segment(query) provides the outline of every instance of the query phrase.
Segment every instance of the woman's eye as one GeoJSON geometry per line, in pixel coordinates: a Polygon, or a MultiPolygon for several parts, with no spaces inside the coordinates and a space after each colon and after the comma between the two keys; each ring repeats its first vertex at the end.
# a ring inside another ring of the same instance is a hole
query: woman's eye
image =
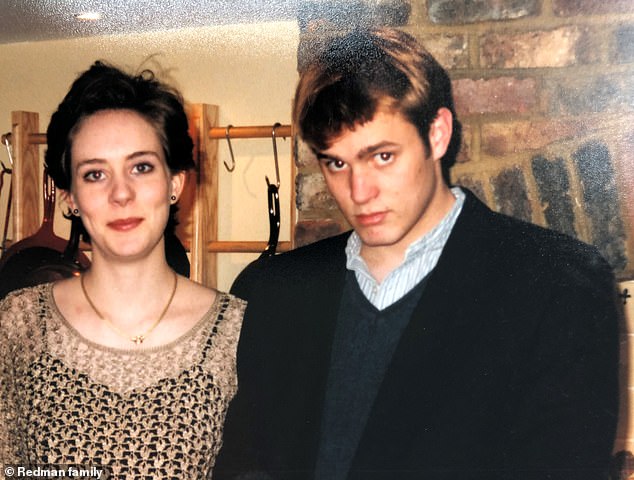
{"type": "Polygon", "coordinates": [[[82,178],[86,181],[91,182],[96,182],[102,179],[103,177],[103,172],[99,170],[92,170],[83,174],[82,178]]]}
{"type": "Polygon", "coordinates": [[[134,171],[137,173],[147,173],[151,172],[154,168],[154,166],[148,163],[139,163],[134,166],[134,171]]]}

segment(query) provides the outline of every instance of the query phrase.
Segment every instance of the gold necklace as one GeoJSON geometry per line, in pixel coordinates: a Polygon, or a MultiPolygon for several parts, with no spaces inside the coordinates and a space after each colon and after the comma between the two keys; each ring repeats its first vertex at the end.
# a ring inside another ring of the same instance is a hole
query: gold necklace
{"type": "Polygon", "coordinates": [[[80,282],[83,293],[88,303],[100,319],[104,321],[112,330],[121,336],[128,339],[137,345],[141,345],[146,338],[158,325],[162,321],[172,302],[176,292],[178,276],[174,271],[174,282],[172,291],[169,299],[165,307],[158,318],[144,333],[131,336],[119,328],[101,313],[96,307],[90,298],[87,292],[84,281],[84,275],[80,275],[80,282]]]}

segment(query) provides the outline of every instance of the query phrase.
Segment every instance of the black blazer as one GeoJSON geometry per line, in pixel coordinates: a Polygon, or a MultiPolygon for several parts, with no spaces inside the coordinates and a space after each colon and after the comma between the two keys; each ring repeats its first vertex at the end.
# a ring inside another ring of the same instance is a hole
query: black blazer
{"type": "MultiPolygon", "coordinates": [[[[348,479],[543,479],[602,479],[608,464],[616,429],[618,358],[616,291],[610,269],[594,248],[554,232],[492,212],[468,191],[464,207],[396,350],[374,404],[352,466],[348,479]]],[[[232,292],[248,301],[238,352],[239,390],[229,409],[221,451],[213,479],[309,479],[313,476],[333,334],[345,275],[345,245],[348,233],[288,253],[254,262],[236,280],[232,292]]]]}

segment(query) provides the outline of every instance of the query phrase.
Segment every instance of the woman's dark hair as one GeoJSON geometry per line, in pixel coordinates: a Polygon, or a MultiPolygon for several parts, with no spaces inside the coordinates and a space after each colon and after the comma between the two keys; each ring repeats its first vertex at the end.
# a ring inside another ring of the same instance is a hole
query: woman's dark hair
{"type": "MultiPolygon", "coordinates": [[[[153,72],[147,69],[136,75],[131,75],[98,60],[77,78],[53,115],[47,129],[47,149],[45,155],[45,167],[57,187],[69,191],[71,184],[71,156],[73,139],[84,119],[99,111],[106,110],[130,110],[139,114],[153,126],[160,140],[168,167],[172,173],[185,171],[194,167],[193,154],[193,143],[188,131],[188,120],[184,108],[184,102],[179,92],[170,86],[157,80],[153,72]]],[[[176,206],[172,205],[166,232],[173,232],[176,222],[176,206]]],[[[81,224],[82,234],[87,241],[87,233],[81,224]]],[[[82,222],[78,217],[72,217],[73,221],[82,222]]]]}

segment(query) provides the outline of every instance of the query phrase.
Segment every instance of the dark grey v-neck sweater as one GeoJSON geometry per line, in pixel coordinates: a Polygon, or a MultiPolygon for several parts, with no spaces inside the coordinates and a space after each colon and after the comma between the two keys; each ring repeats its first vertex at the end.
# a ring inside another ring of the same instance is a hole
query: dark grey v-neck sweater
{"type": "Polygon", "coordinates": [[[346,477],[377,393],[402,333],[407,325],[425,287],[427,277],[403,297],[385,309],[379,310],[369,302],[360,289],[353,272],[348,270],[333,343],[325,400],[319,450],[316,466],[315,480],[342,480],[346,477]]]}

